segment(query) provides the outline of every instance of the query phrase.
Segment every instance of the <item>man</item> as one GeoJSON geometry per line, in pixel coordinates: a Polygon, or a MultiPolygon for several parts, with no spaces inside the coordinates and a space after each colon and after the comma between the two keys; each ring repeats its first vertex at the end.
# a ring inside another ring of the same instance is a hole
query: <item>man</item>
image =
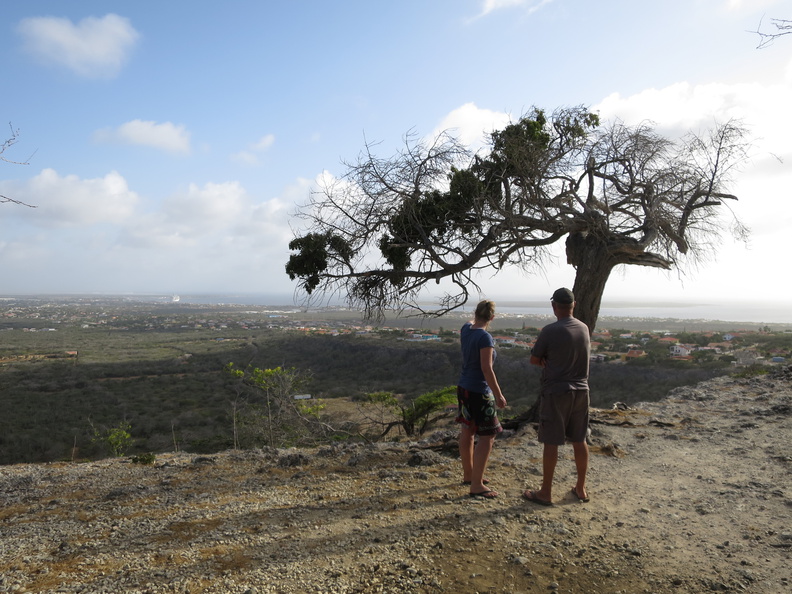
{"type": "Polygon", "coordinates": [[[589,454],[586,438],[589,418],[589,390],[588,383],[590,348],[589,328],[573,316],[575,301],[573,292],[565,287],[554,291],[551,302],[557,321],[543,328],[532,351],[531,363],[542,367],[539,413],[539,441],[543,443],[543,476],[541,488],[537,491],[527,490],[522,494],[525,499],[543,505],[552,505],[552,484],[558,457],[558,448],[567,441],[572,442],[578,479],[571,492],[579,501],[588,502],[586,482],[589,454]]]}

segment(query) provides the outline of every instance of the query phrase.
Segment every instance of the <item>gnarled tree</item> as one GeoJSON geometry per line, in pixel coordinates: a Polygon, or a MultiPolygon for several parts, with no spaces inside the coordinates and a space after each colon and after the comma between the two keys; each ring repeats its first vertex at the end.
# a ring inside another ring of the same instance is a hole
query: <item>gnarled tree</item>
{"type": "MultiPolygon", "coordinates": [[[[388,308],[413,307],[426,314],[441,315],[464,304],[476,286],[474,273],[483,269],[500,270],[508,266],[542,266],[549,245],[565,238],[568,263],[575,267],[576,316],[594,330],[604,289],[613,268],[626,264],[672,269],[683,254],[692,257],[709,254],[726,225],[720,214],[726,202],[737,198],[726,190],[731,170],[745,158],[745,129],[732,122],[714,127],[706,136],[689,135],[678,143],[658,135],[649,124],[628,126],[619,121],[601,127],[599,117],[583,107],[559,109],[549,117],[539,108],[492,135],[487,156],[472,156],[453,138],[445,133],[429,144],[407,135],[404,149],[389,160],[376,157],[369,146],[341,179],[326,184],[297,215],[309,221],[304,233],[290,242],[291,255],[285,270],[305,293],[336,291],[371,317],[381,317],[388,308]],[[446,279],[455,288],[439,300],[436,311],[422,311],[416,302],[422,290],[446,279]]],[[[732,232],[743,237],[747,230],[732,216],[732,232]]]]}

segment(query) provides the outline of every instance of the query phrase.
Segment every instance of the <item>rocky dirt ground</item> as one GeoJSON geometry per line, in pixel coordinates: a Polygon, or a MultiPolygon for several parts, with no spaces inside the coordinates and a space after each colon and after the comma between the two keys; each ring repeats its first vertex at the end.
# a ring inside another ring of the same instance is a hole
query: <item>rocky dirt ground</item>
{"type": "Polygon", "coordinates": [[[579,503],[570,493],[574,471],[570,448],[563,448],[556,479],[555,506],[543,507],[520,499],[522,491],[539,485],[541,449],[532,427],[498,438],[488,476],[501,496],[491,501],[468,498],[448,431],[421,443],[351,444],[309,450],[233,451],[215,455],[161,454],[152,466],[123,460],[0,467],[0,592],[361,593],[679,592],[792,592],[792,503],[790,441],[792,434],[792,367],[758,378],[721,378],[672,392],[666,400],[625,410],[593,411],[590,503],[579,503]]]}

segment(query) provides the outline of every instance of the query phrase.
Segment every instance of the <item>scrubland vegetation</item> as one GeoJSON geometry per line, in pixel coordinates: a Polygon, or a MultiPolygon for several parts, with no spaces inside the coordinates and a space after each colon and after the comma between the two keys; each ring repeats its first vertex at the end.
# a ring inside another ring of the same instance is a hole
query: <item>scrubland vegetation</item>
{"type": "MultiPolygon", "coordinates": [[[[120,453],[109,440],[122,438],[121,430],[127,431],[132,439],[120,441],[126,455],[178,450],[201,452],[266,444],[283,445],[339,439],[375,438],[384,427],[360,427],[368,394],[391,393],[407,405],[420,396],[456,384],[459,360],[456,332],[445,331],[437,341],[407,342],[399,331],[331,335],[301,330],[260,313],[252,322],[250,312],[225,314],[229,322],[195,321],[194,316],[219,316],[185,309],[158,313],[130,308],[125,314],[104,312],[101,323],[85,321],[97,311],[42,316],[18,311],[0,323],[0,464],[91,458],[120,453]],[[228,371],[229,363],[238,371],[279,369],[291,385],[256,384],[228,371]],[[299,403],[274,400],[297,393],[312,394],[312,400],[299,403]],[[329,411],[344,411],[331,419],[329,411]]],[[[661,347],[644,341],[647,356],[630,363],[592,363],[592,406],[607,407],[617,401],[629,403],[659,399],[676,386],[690,384],[731,371],[729,361],[710,355],[680,362],[661,357],[661,347]]],[[[534,402],[539,386],[539,369],[530,365],[526,348],[499,348],[496,371],[510,405],[504,416],[520,414],[534,402]]],[[[792,335],[756,334],[776,350],[789,348],[792,335]]],[[[611,348],[621,348],[616,338],[611,348]]]]}

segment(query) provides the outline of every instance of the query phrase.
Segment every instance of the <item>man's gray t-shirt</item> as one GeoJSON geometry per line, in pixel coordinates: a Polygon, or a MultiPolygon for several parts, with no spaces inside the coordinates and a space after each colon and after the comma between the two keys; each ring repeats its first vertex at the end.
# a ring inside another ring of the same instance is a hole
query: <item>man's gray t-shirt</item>
{"type": "Polygon", "coordinates": [[[542,371],[542,393],[552,393],[588,389],[588,383],[590,352],[590,342],[588,326],[574,317],[567,317],[548,325],[543,328],[532,350],[532,355],[544,360],[545,364],[542,371]]]}

